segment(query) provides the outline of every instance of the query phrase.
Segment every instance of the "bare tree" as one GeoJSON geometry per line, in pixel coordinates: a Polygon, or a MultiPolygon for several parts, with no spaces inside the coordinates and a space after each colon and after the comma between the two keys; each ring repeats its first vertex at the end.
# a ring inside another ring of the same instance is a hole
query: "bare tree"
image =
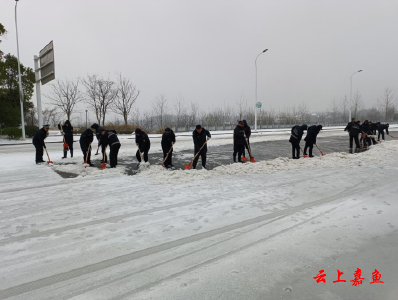
{"type": "Polygon", "coordinates": [[[239,120],[243,120],[242,119],[246,112],[247,108],[247,100],[246,102],[243,98],[243,96],[242,94],[240,98],[236,103],[236,112],[238,116],[239,120]]]}
{"type": "Polygon", "coordinates": [[[123,78],[120,72],[117,75],[117,90],[115,100],[113,103],[112,110],[116,113],[122,115],[127,128],[128,122],[128,117],[132,110],[134,104],[136,100],[139,95],[140,91],[136,89],[136,87],[132,84],[128,78],[123,78]]]}
{"type": "Polygon", "coordinates": [[[184,99],[180,94],[178,98],[174,100],[173,107],[176,114],[175,117],[175,125],[178,126],[185,126],[187,123],[187,116],[186,107],[184,101],[184,99]]]}
{"type": "Polygon", "coordinates": [[[334,123],[338,120],[339,116],[339,112],[340,112],[338,103],[336,99],[333,99],[329,105],[329,109],[331,113],[331,118],[332,123],[334,123]]]}
{"type": "Polygon", "coordinates": [[[363,105],[362,97],[359,93],[358,90],[354,96],[354,99],[352,101],[353,117],[356,118],[358,118],[359,117],[358,112],[362,109],[364,108],[364,103],[363,105]]]}
{"type": "Polygon", "coordinates": [[[54,105],[58,107],[66,114],[68,119],[71,119],[71,114],[72,114],[76,104],[82,100],[79,90],[78,91],[79,79],[72,81],[65,78],[65,81],[57,80],[56,83],[50,85],[51,90],[49,95],[45,96],[50,99],[54,105]]]}
{"type": "Polygon", "coordinates": [[[157,120],[157,124],[160,129],[162,129],[164,128],[166,112],[167,110],[167,99],[165,95],[164,94],[160,94],[156,96],[154,101],[152,102],[152,106],[155,116],[157,120]]]}
{"type": "Polygon", "coordinates": [[[46,108],[43,112],[42,110],[43,122],[43,124],[49,124],[53,126],[59,123],[59,112],[57,111],[57,107],[55,107],[51,109],[46,108]]]}
{"type": "Polygon", "coordinates": [[[300,103],[296,112],[296,119],[300,124],[305,123],[309,121],[309,109],[307,104],[303,103],[301,105],[300,103]]]}
{"type": "Polygon", "coordinates": [[[393,117],[395,113],[397,106],[397,98],[395,92],[391,88],[387,87],[384,90],[383,94],[377,99],[378,106],[379,106],[382,113],[382,116],[386,119],[383,121],[388,121],[393,120],[393,117]]]}
{"type": "Polygon", "coordinates": [[[85,87],[86,89],[85,96],[86,94],[86,99],[88,104],[94,112],[97,120],[97,122],[100,126],[102,118],[102,113],[98,91],[98,80],[99,80],[97,75],[88,75],[87,78],[83,79],[82,83],[85,87]]]}
{"type": "Polygon", "coordinates": [[[340,121],[343,122],[347,121],[348,117],[348,113],[350,108],[349,106],[349,102],[346,95],[343,95],[345,96],[341,98],[340,103],[341,118],[340,121]]]}
{"type": "Polygon", "coordinates": [[[197,121],[198,117],[199,107],[195,102],[191,102],[189,107],[188,118],[188,125],[190,126],[194,126],[197,121]]]}
{"type": "Polygon", "coordinates": [[[102,124],[105,125],[105,119],[108,108],[113,105],[114,102],[116,97],[117,91],[114,87],[114,82],[108,79],[106,80],[102,78],[98,80],[98,92],[100,108],[102,115],[102,124]]]}

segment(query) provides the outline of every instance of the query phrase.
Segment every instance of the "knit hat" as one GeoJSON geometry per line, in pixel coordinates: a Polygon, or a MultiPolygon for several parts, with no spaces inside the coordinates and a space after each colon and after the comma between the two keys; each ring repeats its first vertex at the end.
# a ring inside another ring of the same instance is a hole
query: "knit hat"
{"type": "Polygon", "coordinates": [[[201,129],[202,128],[201,125],[196,125],[196,129],[201,129]]]}

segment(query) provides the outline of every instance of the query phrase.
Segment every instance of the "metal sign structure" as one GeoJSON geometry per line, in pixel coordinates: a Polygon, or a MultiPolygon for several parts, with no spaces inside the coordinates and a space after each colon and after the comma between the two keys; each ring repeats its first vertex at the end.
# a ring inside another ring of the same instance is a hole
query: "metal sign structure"
{"type": "Polygon", "coordinates": [[[257,102],[256,105],[257,108],[261,108],[262,107],[262,103],[261,102],[257,102]]]}
{"type": "Polygon", "coordinates": [[[54,54],[54,50],[53,41],[52,41],[42,49],[39,54],[39,57],[35,55],[34,58],[35,73],[36,85],[36,90],[37,106],[39,125],[40,129],[43,125],[42,111],[41,100],[41,92],[40,83],[43,85],[55,79],[54,54]],[[38,66],[40,61],[40,67],[38,66]]]}

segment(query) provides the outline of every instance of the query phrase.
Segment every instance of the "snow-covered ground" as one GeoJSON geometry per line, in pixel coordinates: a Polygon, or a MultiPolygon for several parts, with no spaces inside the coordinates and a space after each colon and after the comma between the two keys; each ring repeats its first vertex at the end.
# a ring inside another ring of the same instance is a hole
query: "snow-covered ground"
{"type": "MultiPolygon", "coordinates": [[[[269,161],[221,166],[212,170],[166,171],[159,166],[153,165],[134,176],[126,176],[123,168],[101,170],[81,167],[82,154],[76,149],[75,165],[57,166],[58,158],[52,157],[55,166],[35,165],[32,146],[0,146],[0,299],[200,299],[397,299],[398,263],[396,256],[398,244],[398,202],[398,141],[394,140],[373,146],[370,150],[359,154],[335,153],[311,159],[292,160],[284,157],[269,161]],[[358,268],[362,269],[363,285],[352,287],[353,274],[358,268]],[[54,169],[80,174],[76,179],[62,179],[54,169]],[[376,268],[380,272],[383,283],[369,284],[376,268]],[[327,283],[318,283],[313,279],[321,270],[325,270],[327,283]],[[345,273],[341,276],[347,283],[333,283],[337,278],[337,269],[345,273]]],[[[276,134],[259,134],[251,139],[252,143],[286,138],[289,132],[283,131],[276,134]]],[[[123,139],[120,156],[131,157],[135,154],[134,140],[123,139]]],[[[214,135],[208,146],[231,144],[231,135],[214,135]]],[[[178,138],[175,151],[193,149],[190,136],[178,138]]],[[[339,129],[321,132],[322,136],[347,135],[339,129]]],[[[160,151],[160,140],[152,139],[151,151],[160,151]]],[[[60,144],[48,144],[49,153],[59,152],[60,144]]]]}

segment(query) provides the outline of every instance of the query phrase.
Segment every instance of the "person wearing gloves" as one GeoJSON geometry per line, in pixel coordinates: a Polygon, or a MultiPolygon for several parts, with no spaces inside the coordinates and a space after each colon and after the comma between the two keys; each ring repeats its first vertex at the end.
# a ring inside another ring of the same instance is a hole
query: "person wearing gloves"
{"type": "Polygon", "coordinates": [[[49,129],[49,125],[47,124],[42,126],[44,127],[40,129],[35,133],[35,134],[32,140],[32,142],[36,150],[36,154],[35,158],[36,164],[39,164],[46,161],[43,160],[43,148],[46,148],[45,142],[44,141],[47,136],[47,133],[49,129]]]}
{"type": "Polygon", "coordinates": [[[378,122],[376,127],[378,132],[378,141],[380,141],[380,135],[382,136],[382,140],[385,140],[384,130],[386,130],[387,135],[389,135],[389,126],[388,122],[387,124],[380,124],[380,122],[378,122]]]}
{"type": "Polygon", "coordinates": [[[93,132],[91,129],[86,129],[81,135],[79,141],[81,149],[83,153],[83,162],[86,162],[86,155],[87,157],[87,164],[91,165],[89,166],[94,166],[91,162],[91,147],[90,145],[93,141],[93,132]]]}
{"type": "Polygon", "coordinates": [[[206,141],[211,138],[211,135],[209,131],[204,128],[201,127],[201,125],[197,125],[195,130],[194,130],[192,134],[194,145],[195,151],[194,155],[200,151],[199,155],[197,155],[193,162],[193,169],[196,169],[199,157],[200,156],[202,160],[202,165],[203,169],[206,169],[206,162],[207,146],[206,141]],[[203,146],[201,150],[199,149],[203,146]]]}
{"type": "Polygon", "coordinates": [[[138,149],[136,153],[136,157],[139,162],[138,167],[141,163],[141,155],[143,156],[144,162],[148,162],[148,153],[150,149],[150,140],[148,136],[145,132],[138,128],[135,130],[136,140],[136,144],[138,148],[138,149]]]}
{"type": "Polygon", "coordinates": [[[309,149],[309,157],[314,157],[313,154],[313,145],[316,144],[316,140],[317,136],[322,129],[322,125],[313,125],[309,127],[308,126],[307,134],[304,140],[306,142],[305,144],[304,151],[304,155],[307,155],[307,149],[309,149]]]}
{"type": "Polygon", "coordinates": [[[350,152],[352,152],[353,145],[353,141],[355,141],[356,147],[355,151],[359,151],[360,147],[359,140],[359,135],[361,132],[361,126],[360,121],[356,121],[351,127],[350,132],[349,130],[350,142],[350,152]]]}
{"type": "Polygon", "coordinates": [[[297,126],[292,127],[291,134],[289,141],[292,145],[292,153],[293,159],[299,159],[300,157],[300,142],[304,133],[305,129],[306,131],[308,127],[306,124],[301,125],[303,126],[295,125],[297,126]]]}
{"type": "MultiPolygon", "coordinates": [[[[67,144],[70,151],[70,155],[72,159],[73,155],[73,127],[70,122],[69,120],[66,120],[64,125],[62,127],[62,132],[64,136],[65,142],[67,144]]],[[[67,151],[65,148],[63,152],[64,154],[62,158],[67,158],[67,151]]],[[[60,126],[58,124],[58,126],[60,130],[60,126]]]]}
{"type": "MultiPolygon", "coordinates": [[[[101,127],[96,123],[95,123],[91,125],[91,128],[95,130],[96,132],[96,136],[98,143],[98,147],[100,146],[100,142],[99,141],[101,137],[101,135],[98,131],[98,129],[101,127]]],[[[107,157],[105,149],[105,146],[103,145],[102,144],[101,149],[102,157],[104,158],[105,156],[105,161],[103,162],[107,163],[107,157]]]]}
{"type": "MultiPolygon", "coordinates": [[[[243,155],[242,155],[245,159],[245,148],[249,151],[248,145],[250,145],[250,143],[249,139],[251,135],[251,129],[249,125],[248,125],[246,120],[243,120],[245,135],[246,135],[246,139],[244,144],[243,155]]],[[[250,156],[250,153],[249,154],[250,156]]]]}
{"type": "Polygon", "coordinates": [[[246,142],[245,138],[246,138],[245,132],[244,123],[243,121],[238,121],[238,124],[234,130],[233,139],[233,146],[234,150],[233,155],[233,160],[236,164],[236,156],[238,153],[238,162],[242,162],[241,156],[243,154],[246,142]]]}
{"type": "Polygon", "coordinates": [[[170,168],[174,167],[172,164],[172,155],[173,151],[172,146],[175,144],[176,140],[174,132],[170,128],[166,128],[165,131],[162,136],[161,144],[163,152],[164,158],[163,156],[164,160],[167,157],[167,160],[165,161],[164,165],[166,168],[170,168]],[[168,154],[169,150],[170,152],[168,156],[167,155],[168,154]]]}
{"type": "Polygon", "coordinates": [[[109,144],[110,152],[110,164],[111,168],[115,168],[117,164],[117,158],[119,150],[121,146],[120,142],[118,138],[115,130],[106,130],[102,128],[98,128],[98,131],[101,135],[99,142],[101,146],[105,146],[104,152],[105,150],[106,152],[106,148],[109,144]]]}

